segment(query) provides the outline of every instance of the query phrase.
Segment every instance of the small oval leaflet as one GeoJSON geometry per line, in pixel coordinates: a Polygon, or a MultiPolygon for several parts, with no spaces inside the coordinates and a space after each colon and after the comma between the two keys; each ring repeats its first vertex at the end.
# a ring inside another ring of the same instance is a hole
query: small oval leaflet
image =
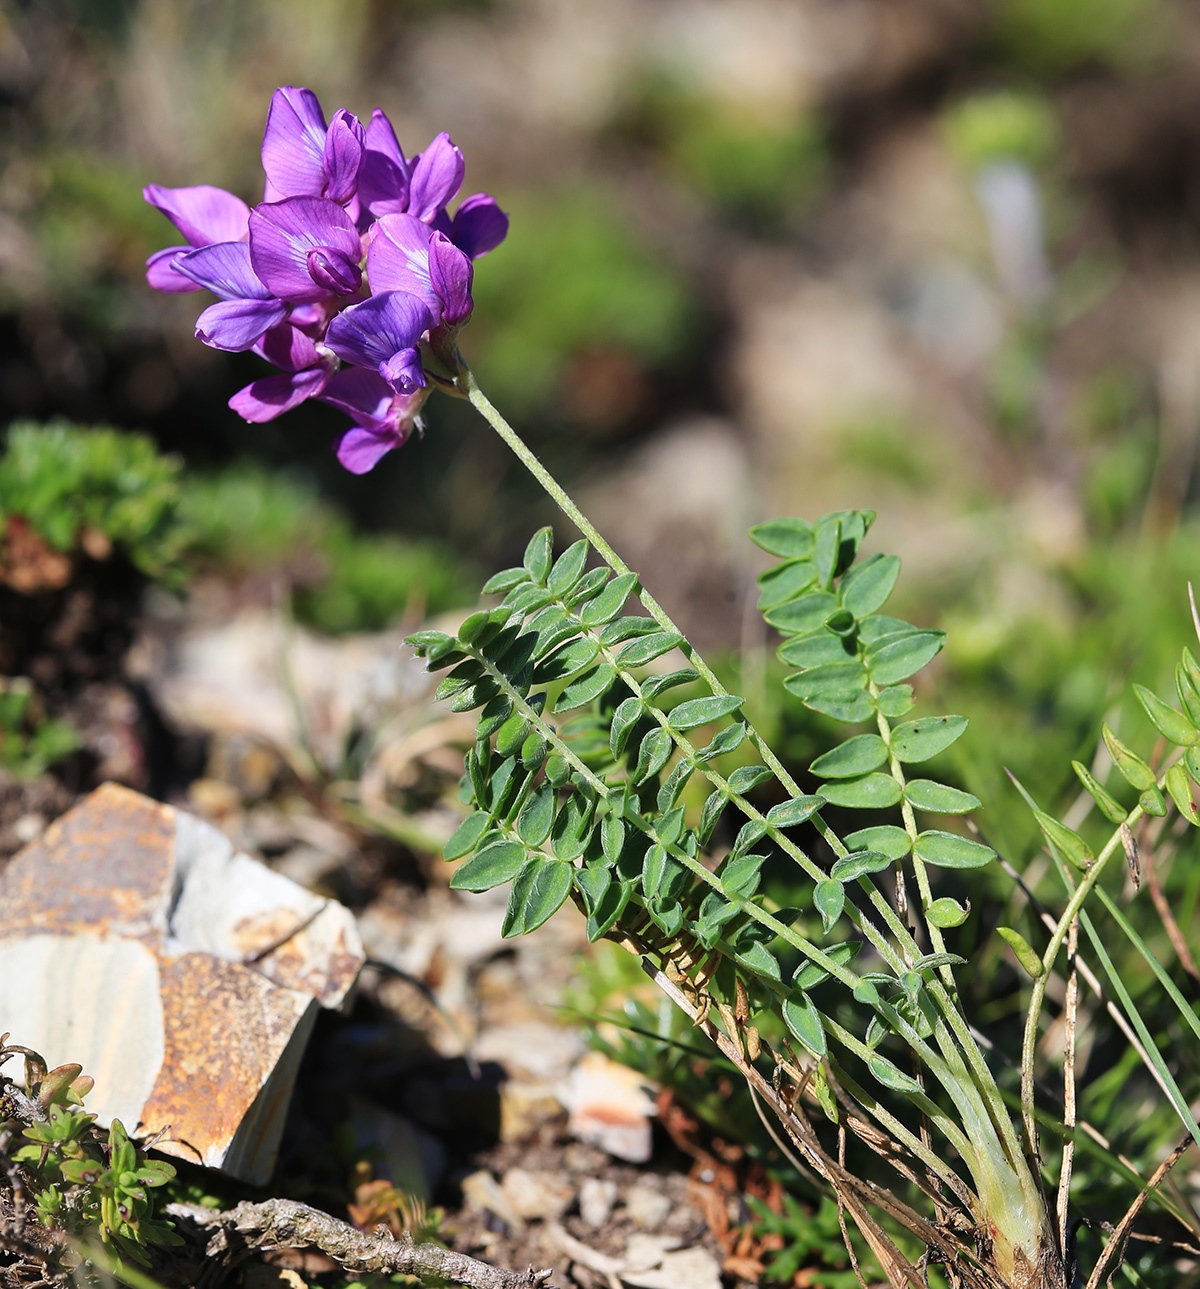
{"type": "Polygon", "coordinates": [[[476,811],[465,818],[454,831],[443,849],[443,859],[449,861],[460,858],[473,850],[477,842],[489,825],[490,819],[486,812],[476,811]]]}
{"type": "Polygon", "coordinates": [[[619,614],[637,582],[637,574],[630,572],[618,576],[611,581],[600,594],[584,607],[579,616],[584,625],[593,626],[607,623],[619,614]]]}
{"type": "Polygon", "coordinates": [[[550,568],[553,540],[553,533],[551,527],[544,527],[535,533],[528,543],[523,559],[523,564],[533,581],[540,584],[544,583],[550,568]]]}
{"type": "Polygon", "coordinates": [[[1072,767],[1083,786],[1093,798],[1101,811],[1111,822],[1119,824],[1125,820],[1128,812],[1119,804],[1095,778],[1088,769],[1078,761],[1072,761],[1072,767]]]}
{"type": "Polygon", "coordinates": [[[868,665],[873,679],[878,686],[888,686],[904,680],[925,666],[943,647],[946,633],[939,631],[918,631],[894,640],[887,640],[879,646],[868,651],[868,665]]]}
{"type": "Polygon", "coordinates": [[[967,729],[968,719],[958,715],[947,715],[940,717],[926,717],[911,721],[896,727],[891,734],[890,744],[893,754],[903,763],[918,763],[930,759],[950,747],[967,729]]]}
{"type": "Polygon", "coordinates": [[[835,748],[818,757],[809,767],[811,773],[821,778],[836,779],[854,778],[874,770],[883,765],[888,760],[888,750],[882,738],[877,734],[864,734],[851,737],[835,748]]]}
{"type": "Polygon", "coordinates": [[[612,871],[602,865],[576,870],[574,876],[575,885],[583,893],[587,911],[591,914],[612,883],[612,871]]]}
{"type": "Polygon", "coordinates": [[[499,572],[492,576],[482,587],[482,594],[502,594],[511,590],[515,587],[529,581],[529,572],[523,568],[510,568],[499,572]]]}
{"type": "Polygon", "coordinates": [[[634,727],[645,711],[644,705],[638,697],[632,696],[622,701],[613,714],[610,731],[610,750],[615,761],[623,754],[630,735],[634,727]]]}
{"type": "Polygon", "coordinates": [[[1105,723],[1102,727],[1102,734],[1107,747],[1118,769],[1127,780],[1137,791],[1142,792],[1156,785],[1156,776],[1147,764],[1120,740],[1105,723]]]}
{"type": "Polygon", "coordinates": [[[879,1083],[893,1090],[903,1092],[920,1092],[920,1086],[915,1080],[901,1071],[893,1063],[878,1055],[869,1060],[869,1070],[879,1083]]]}
{"type": "Polygon", "coordinates": [[[816,581],[817,572],[812,563],[805,560],[795,560],[768,570],[758,577],[760,591],[758,608],[764,611],[780,606],[807,590],[816,581]]]}
{"type": "Polygon", "coordinates": [[[840,608],[838,598],[830,592],[810,592],[765,613],[764,617],[768,624],[787,634],[803,634],[820,628],[830,616],[840,608]]]}
{"type": "Polygon", "coordinates": [[[697,753],[695,758],[697,762],[703,763],[737,749],[746,737],[746,725],[739,721],[719,731],[709,743],[697,753]]]}
{"type": "Polygon", "coordinates": [[[971,794],[928,779],[916,779],[908,782],[904,790],[905,798],[916,808],[933,813],[948,814],[965,814],[981,807],[980,799],[971,794]]]}
{"type": "Polygon", "coordinates": [[[814,891],[814,905],[821,917],[824,932],[828,934],[843,912],[845,900],[844,888],[840,880],[834,879],[826,879],[817,884],[814,891]]]}
{"type": "Polygon", "coordinates": [[[602,646],[607,647],[620,642],[654,633],[660,630],[658,623],[648,616],[623,616],[609,622],[602,628],[599,639],[602,646]]]}
{"type": "Polygon", "coordinates": [[[577,791],[569,797],[556,816],[551,835],[554,853],[559,859],[570,861],[580,856],[586,848],[591,831],[592,811],[592,802],[577,791]]]}
{"type": "Polygon", "coordinates": [[[914,706],[914,693],[912,685],[902,683],[886,687],[879,692],[876,702],[879,712],[889,719],[896,719],[907,714],[914,706]]]}
{"type": "Polygon", "coordinates": [[[629,642],[623,646],[617,656],[616,661],[619,667],[633,667],[645,664],[677,647],[682,641],[682,636],[675,632],[658,631],[629,642]]]}
{"type": "Polygon", "coordinates": [[[783,1016],[788,1028],[804,1047],[818,1058],[823,1058],[827,1052],[827,1042],[820,1015],[815,1005],[807,994],[802,993],[798,998],[789,998],[783,1005],[783,1016]]]}
{"type": "Polygon", "coordinates": [[[535,858],[528,862],[514,881],[502,929],[502,937],[507,938],[538,929],[563,903],[570,892],[573,870],[570,864],[563,861],[535,858]]]}
{"type": "Polygon", "coordinates": [[[534,683],[544,684],[560,680],[565,680],[582,670],[590,664],[598,651],[599,645],[594,637],[582,636],[561,647],[537,664],[533,674],[534,683]]]}
{"type": "Polygon", "coordinates": [[[756,942],[749,945],[745,951],[736,952],[736,960],[744,966],[765,978],[781,983],[782,975],[778,960],[762,943],[756,942]]]}
{"type": "Polygon", "coordinates": [[[590,702],[606,692],[616,680],[616,670],[612,663],[604,662],[591,668],[571,681],[564,689],[555,703],[553,711],[557,713],[573,710],[590,702]]]}
{"type": "Polygon", "coordinates": [[[637,765],[633,776],[635,784],[641,784],[657,774],[665,764],[670,755],[674,745],[669,731],[660,727],[651,731],[644,737],[640,746],[637,765]]]}
{"type": "Polygon", "coordinates": [[[1035,951],[1023,935],[1011,928],[997,925],[996,931],[1009,945],[1021,965],[1032,978],[1037,979],[1043,974],[1043,963],[1035,951]]]}
{"type": "Polygon", "coordinates": [[[681,685],[689,684],[700,679],[699,673],[694,669],[689,667],[676,670],[666,674],[648,677],[641,685],[642,696],[648,702],[653,700],[660,694],[671,688],[681,685]]]}
{"type": "MultiPolygon", "coordinates": [[[[806,959],[794,974],[792,983],[796,988],[807,991],[815,987],[829,977],[830,971],[816,959],[806,959]]],[[[825,951],[825,956],[838,966],[844,966],[855,957],[861,946],[862,941],[848,941],[828,947],[825,951]]]]}
{"type": "Polygon", "coordinates": [[[549,837],[554,821],[556,804],[554,788],[549,785],[543,785],[530,796],[522,807],[517,819],[516,830],[522,842],[532,848],[538,846],[549,837]]]}
{"type": "Polygon", "coordinates": [[[619,857],[623,848],[625,836],[625,826],[623,821],[618,815],[610,813],[603,820],[601,826],[601,842],[603,855],[610,864],[615,863],[619,857]]]}
{"type": "Polygon", "coordinates": [[[824,784],[818,789],[819,795],[830,804],[854,808],[875,809],[896,805],[901,800],[901,789],[895,779],[883,773],[874,773],[858,779],[824,784]]]}
{"type": "Polygon", "coordinates": [[[511,713],[505,720],[496,733],[496,753],[502,757],[511,755],[523,744],[528,733],[528,726],[524,713],[518,710],[511,713]]]}
{"type": "Polygon", "coordinates": [[[1064,861],[1081,870],[1086,870],[1093,861],[1092,851],[1085,841],[1071,829],[1043,811],[1035,810],[1035,818],[1046,840],[1064,861]]]}
{"type": "Polygon", "coordinates": [[[684,732],[715,721],[732,714],[740,708],[744,700],[740,697],[733,695],[713,695],[715,696],[696,698],[679,704],[669,712],[668,719],[671,727],[677,731],[684,732]]]}
{"type": "Polygon", "coordinates": [[[599,567],[585,574],[563,597],[563,602],[569,607],[573,607],[591,599],[596,596],[609,580],[610,572],[607,568],[599,567]]]}
{"type": "Polygon", "coordinates": [[[723,891],[727,894],[749,900],[756,892],[761,876],[761,869],[767,857],[758,855],[746,855],[728,861],[718,873],[723,891]]]}
{"type": "Polygon", "coordinates": [[[547,588],[557,596],[563,596],[574,586],[581,576],[589,551],[588,541],[580,539],[567,548],[553,564],[546,581],[547,588]]]}
{"type": "Polygon", "coordinates": [[[777,657],[786,664],[801,668],[811,668],[823,664],[849,660],[854,657],[854,647],[848,648],[845,639],[824,627],[817,631],[785,641],[777,650],[777,657]]]}
{"type": "Polygon", "coordinates": [[[1200,824],[1200,816],[1197,812],[1186,773],[1181,762],[1176,762],[1166,771],[1165,785],[1181,815],[1193,824],[1200,824]]]}
{"type": "Polygon", "coordinates": [[[949,897],[941,897],[931,903],[926,912],[927,920],[935,926],[944,929],[952,928],[961,925],[969,915],[970,907],[969,901],[965,908],[955,900],[949,897]]]}
{"type": "Polygon", "coordinates": [[[867,683],[867,672],[860,660],[853,659],[840,662],[822,664],[789,676],[785,680],[785,689],[807,702],[824,697],[853,699],[858,691],[865,690],[867,683]]]}
{"type": "Polygon", "coordinates": [[[873,613],[881,607],[890,596],[899,575],[901,562],[898,556],[876,554],[850,569],[842,579],[840,588],[843,605],[857,617],[861,618],[873,613]]]}
{"type": "Polygon", "coordinates": [[[1198,734],[1197,730],[1187,718],[1160,698],[1145,686],[1135,683],[1134,690],[1147,715],[1156,728],[1169,740],[1179,746],[1189,746],[1197,742],[1198,734]]]}
{"type": "Polygon", "coordinates": [[[890,866],[893,861],[887,856],[879,852],[871,851],[862,851],[845,856],[837,860],[832,867],[830,877],[841,884],[863,876],[881,871],[890,866]]]}
{"type": "Polygon", "coordinates": [[[758,525],[749,530],[750,539],[762,549],[775,556],[786,559],[805,558],[811,554],[813,546],[813,530],[811,524],[799,518],[781,518],[758,525]]]}
{"type": "Polygon", "coordinates": [[[881,825],[859,830],[845,837],[844,842],[851,851],[864,850],[873,850],[882,852],[894,860],[900,860],[907,856],[912,847],[912,840],[906,830],[895,825],[881,825]]]}
{"type": "Polygon", "coordinates": [[[666,870],[667,858],[665,848],[661,845],[656,843],[647,850],[643,860],[642,879],[642,887],[644,895],[648,899],[653,896],[661,884],[666,870]]]}
{"type": "Polygon", "coordinates": [[[914,849],[917,856],[925,862],[936,866],[965,869],[981,867],[995,858],[995,853],[990,847],[968,838],[942,831],[931,830],[922,833],[918,836],[914,849]]]}
{"type": "Polygon", "coordinates": [[[824,803],[823,798],[813,795],[806,795],[783,802],[771,808],[766,815],[767,823],[777,828],[784,828],[798,825],[806,821],[821,808],[824,803]]]}
{"type": "Polygon", "coordinates": [[[764,765],[740,766],[729,775],[728,782],[731,791],[740,795],[750,790],[759,783],[772,776],[772,771],[764,765]]]}
{"type": "Polygon", "coordinates": [[[523,846],[514,841],[502,840],[487,846],[465,862],[453,873],[449,884],[452,889],[482,892],[509,881],[516,877],[526,862],[526,852],[523,846]]]}

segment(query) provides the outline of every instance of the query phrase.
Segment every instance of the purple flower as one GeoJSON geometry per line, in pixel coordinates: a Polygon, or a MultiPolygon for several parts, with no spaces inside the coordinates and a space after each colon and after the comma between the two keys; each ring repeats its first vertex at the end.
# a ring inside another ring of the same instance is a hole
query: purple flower
{"type": "Polygon", "coordinates": [[[336,444],[336,453],[341,464],[352,473],[363,474],[371,470],[386,453],[402,445],[412,432],[421,408],[429,393],[429,389],[419,389],[411,393],[396,393],[385,380],[374,372],[359,368],[350,368],[337,373],[318,397],[350,415],[357,423],[340,436],[336,444]]]}
{"type": "Polygon", "coordinates": [[[250,259],[259,278],[273,294],[292,303],[311,303],[337,295],[349,295],[357,291],[363,280],[359,263],[362,257],[362,240],[349,214],[338,203],[324,198],[294,197],[280,202],[259,204],[250,215],[250,259]]]}
{"type": "Polygon", "coordinates": [[[292,197],[323,197],[345,205],[355,194],[365,141],[363,127],[356,117],[343,109],[336,112],[328,128],[317,96],[310,90],[285,85],[272,94],[262,145],[262,161],[267,183],[265,198],[269,203],[292,197]]]}
{"type": "Polygon", "coordinates": [[[173,262],[174,269],[198,285],[215,293],[222,302],[205,309],[197,321],[196,336],[211,347],[232,351],[247,350],[268,330],[284,319],[289,309],[257,277],[251,265],[250,249],[247,243],[238,241],[213,244],[182,254],[177,253],[173,262]]]}
{"type": "Polygon", "coordinates": [[[244,241],[247,236],[249,209],[241,199],[219,188],[207,185],[171,189],[156,185],[149,185],[142,190],[144,199],[167,216],[186,239],[187,245],[169,247],[157,252],[147,260],[147,280],[152,287],[165,292],[180,293],[201,289],[199,284],[176,270],[173,265],[174,256],[189,250],[221,242],[244,241]]]}
{"type": "Polygon", "coordinates": [[[307,399],[321,394],[336,370],[337,360],[332,352],[316,344],[305,334],[288,322],[272,327],[253,347],[254,351],[282,370],[284,374],[260,378],[242,389],[229,400],[229,406],[245,420],[260,423],[274,419],[307,399]]]}
{"type": "Polygon", "coordinates": [[[426,384],[421,364],[419,344],[421,336],[432,324],[431,314],[421,298],[404,291],[386,291],[348,309],[332,321],[326,339],[328,346],[340,359],[365,368],[375,368],[381,378],[397,393],[409,394],[426,384]]]}
{"type": "Polygon", "coordinates": [[[481,257],[500,244],[507,234],[509,222],[508,218],[489,194],[479,193],[464,200],[460,205],[451,223],[450,240],[473,260],[481,257]]]}
{"type": "Polygon", "coordinates": [[[395,213],[404,213],[408,208],[411,166],[405,159],[390,122],[383,112],[376,108],[365,130],[365,145],[358,177],[358,195],[362,206],[374,217],[395,213]]]}
{"type": "Polygon", "coordinates": [[[422,299],[436,324],[459,325],[469,317],[473,307],[471,292],[473,273],[472,261],[442,233],[432,229],[410,214],[384,216],[372,229],[368,251],[368,277],[373,291],[403,291],[422,299]]]}

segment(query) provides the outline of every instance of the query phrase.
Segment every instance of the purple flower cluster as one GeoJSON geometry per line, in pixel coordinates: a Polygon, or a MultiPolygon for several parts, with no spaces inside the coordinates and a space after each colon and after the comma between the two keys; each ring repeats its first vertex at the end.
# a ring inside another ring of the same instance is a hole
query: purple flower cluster
{"type": "Polygon", "coordinates": [[[423,337],[435,352],[452,353],[455,332],[472,314],[473,262],[505,238],[509,220],[489,195],[476,193],[460,203],[452,219],[446,209],[461,187],[465,167],[461,152],[443,132],[420,154],[406,160],[385,113],[375,110],[365,127],[353,114],[339,109],[328,124],[315,93],[286,85],[273,93],[263,138],[264,200],[252,210],[234,194],[207,185],[170,189],[150,184],[142,195],[169,218],[187,243],[160,250],[147,261],[147,280],[158,290],[176,293],[207,289],[219,298],[199,315],[195,335],[211,347],[232,351],[253,350],[281,371],[242,388],[229,403],[246,421],[265,422],[314,397],[345,411],[355,422],[336,444],[339,461],[355,474],[370,470],[387,451],[404,443],[430,390],[420,354],[423,337]]]}

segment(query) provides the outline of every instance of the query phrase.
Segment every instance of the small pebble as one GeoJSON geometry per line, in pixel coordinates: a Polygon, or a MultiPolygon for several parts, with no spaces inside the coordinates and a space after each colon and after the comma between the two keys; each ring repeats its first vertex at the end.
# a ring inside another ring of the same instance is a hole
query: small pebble
{"type": "Polygon", "coordinates": [[[592,1228],[600,1228],[608,1222],[617,1198],[618,1188],[614,1181],[588,1177],[583,1180],[580,1190],[579,1201],[580,1214],[585,1224],[592,1228]]]}
{"type": "Polygon", "coordinates": [[[20,816],[13,825],[13,832],[19,844],[26,845],[39,837],[44,830],[47,822],[43,814],[32,812],[20,816]]]}
{"type": "Polygon", "coordinates": [[[647,1185],[636,1184],[627,1191],[625,1197],[625,1205],[628,1218],[637,1226],[644,1229],[656,1228],[663,1223],[671,1211],[672,1203],[669,1197],[647,1185]]]}

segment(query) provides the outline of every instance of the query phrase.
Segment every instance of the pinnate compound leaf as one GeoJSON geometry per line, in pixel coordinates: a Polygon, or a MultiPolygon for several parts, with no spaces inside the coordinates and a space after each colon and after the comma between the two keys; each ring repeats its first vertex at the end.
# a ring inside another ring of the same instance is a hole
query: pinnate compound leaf
{"type": "Polygon", "coordinates": [[[553,709],[556,714],[576,709],[589,703],[608,691],[617,678],[616,668],[610,663],[604,662],[591,668],[571,681],[564,689],[555,703],[553,709]]]}
{"type": "Polygon", "coordinates": [[[553,544],[553,533],[551,527],[544,527],[535,533],[528,544],[523,559],[523,564],[533,581],[539,584],[544,584],[550,570],[553,544]]]}
{"type": "Polygon", "coordinates": [[[678,632],[657,631],[623,645],[616,658],[619,667],[634,667],[643,665],[677,647],[684,639],[678,632]]]}
{"type": "Polygon", "coordinates": [[[1091,849],[1078,834],[1043,811],[1035,810],[1035,818],[1046,840],[1064,861],[1081,870],[1086,870],[1092,862],[1093,856],[1091,849]]]}
{"type": "Polygon", "coordinates": [[[516,841],[500,840],[485,847],[458,867],[452,875],[449,884],[452,889],[482,892],[514,879],[526,863],[527,855],[524,847],[516,841]]]}
{"type": "Polygon", "coordinates": [[[956,834],[935,830],[930,830],[919,834],[914,847],[914,852],[923,862],[940,867],[967,869],[982,867],[995,858],[995,852],[989,847],[979,842],[956,834]]]}
{"type": "Polygon", "coordinates": [[[554,822],[556,806],[555,790],[549,785],[544,785],[530,795],[521,809],[516,822],[516,830],[521,841],[531,848],[536,848],[549,837],[554,822]]]}
{"type": "Polygon", "coordinates": [[[890,739],[891,752],[903,763],[919,763],[930,759],[950,747],[966,730],[968,723],[967,718],[955,714],[939,717],[927,717],[908,722],[893,729],[890,739]]]}
{"type": "Polygon", "coordinates": [[[731,791],[740,795],[749,791],[761,782],[772,777],[772,771],[766,766],[759,764],[738,767],[729,775],[728,782],[731,791]]]}
{"type": "Polygon", "coordinates": [[[1165,782],[1166,788],[1181,814],[1194,825],[1200,825],[1200,816],[1197,812],[1189,780],[1182,764],[1177,762],[1166,771],[1165,782]]]}
{"type": "Polygon", "coordinates": [[[889,775],[881,773],[873,773],[858,779],[822,784],[817,793],[829,804],[852,808],[873,809],[884,808],[897,804],[901,799],[901,789],[896,780],[889,775]]]}
{"type": "Polygon", "coordinates": [[[589,603],[584,607],[579,616],[584,626],[596,626],[608,623],[619,614],[637,583],[637,574],[630,572],[616,577],[589,603]]]}
{"type": "Polygon", "coordinates": [[[490,818],[486,812],[476,811],[468,816],[460,823],[446,843],[443,852],[443,859],[449,861],[458,859],[471,852],[490,824],[490,818]]]}
{"type": "Polygon", "coordinates": [[[802,993],[797,997],[788,998],[783,1007],[783,1017],[788,1028],[804,1047],[819,1059],[827,1054],[827,1042],[819,1011],[807,994],[802,993]]]}
{"type": "Polygon", "coordinates": [[[660,727],[649,732],[643,739],[640,746],[637,764],[633,777],[634,783],[640,785],[656,775],[663,767],[671,754],[674,745],[669,731],[660,727]]]}
{"type": "Polygon", "coordinates": [[[743,722],[736,722],[718,732],[708,744],[696,754],[695,760],[699,763],[704,763],[737,749],[745,739],[747,730],[743,722]]]}
{"type": "Polygon", "coordinates": [[[758,608],[763,612],[777,607],[797,597],[816,582],[817,572],[813,564],[806,560],[794,560],[771,569],[759,575],[758,582],[760,589],[758,608]]]}
{"type": "Polygon", "coordinates": [[[836,596],[826,591],[807,593],[763,614],[767,623],[786,634],[803,634],[815,631],[821,627],[831,615],[839,610],[840,605],[836,596]]]}
{"type": "Polygon", "coordinates": [[[780,803],[769,810],[766,817],[768,824],[780,829],[799,825],[806,821],[825,804],[823,798],[813,795],[806,795],[780,803]]]}
{"type": "Polygon", "coordinates": [[[1179,746],[1189,746],[1197,742],[1198,734],[1197,730],[1188,719],[1146,687],[1135,683],[1134,690],[1140,702],[1151,722],[1169,741],[1179,746]]]}
{"type": "Polygon", "coordinates": [[[570,864],[560,860],[551,860],[538,857],[530,859],[514,880],[502,929],[502,937],[509,938],[518,934],[531,932],[540,926],[560,908],[570,892],[573,870],[570,864]]]}
{"type": "Polygon", "coordinates": [[[1093,798],[1103,814],[1113,823],[1121,823],[1126,819],[1128,812],[1117,802],[1079,761],[1072,761],[1072,767],[1083,786],[1093,798]]]}
{"type": "Polygon", "coordinates": [[[911,634],[892,639],[885,639],[881,644],[868,650],[867,661],[872,678],[878,686],[888,686],[904,680],[925,666],[943,647],[946,633],[939,631],[916,631],[911,634]]]}
{"type": "Polygon", "coordinates": [[[1043,974],[1043,965],[1041,960],[1024,936],[1015,930],[1005,926],[997,926],[996,931],[1009,945],[1020,964],[1032,978],[1037,979],[1043,974]]]}
{"type": "Polygon", "coordinates": [[[671,727],[677,731],[684,732],[716,721],[737,711],[745,700],[735,695],[715,695],[689,700],[681,703],[671,710],[668,717],[671,727]]]}
{"type": "Polygon", "coordinates": [[[953,928],[962,924],[969,914],[970,908],[969,900],[964,908],[955,900],[949,897],[941,897],[931,903],[926,912],[926,918],[933,925],[943,929],[953,928]]]}
{"type": "Polygon", "coordinates": [[[813,551],[813,529],[811,524],[799,518],[782,518],[757,525],[749,530],[750,539],[763,550],[780,558],[787,559],[807,558],[813,551]]]}
{"type": "Polygon", "coordinates": [[[824,933],[828,934],[843,912],[845,900],[844,888],[841,882],[835,879],[828,879],[817,883],[814,892],[814,905],[821,917],[824,933]]]}
{"type": "Polygon", "coordinates": [[[809,767],[811,773],[821,778],[834,779],[854,778],[872,771],[885,764],[888,758],[888,750],[879,734],[861,734],[848,739],[837,747],[817,758],[809,767]]]}
{"type": "MultiPolygon", "coordinates": [[[[830,971],[817,959],[805,959],[795,972],[792,984],[798,989],[806,991],[814,988],[829,977],[830,971]]],[[[847,941],[824,949],[824,956],[838,966],[844,966],[856,956],[861,946],[862,941],[847,941]]]]}
{"type": "Polygon", "coordinates": [[[912,840],[906,830],[895,825],[879,825],[854,832],[844,838],[845,844],[851,851],[864,850],[872,850],[881,852],[894,860],[900,860],[906,857],[912,848],[912,840]]]}
{"type": "Polygon", "coordinates": [[[831,868],[831,880],[841,883],[846,883],[866,875],[882,871],[890,866],[893,862],[888,856],[878,852],[869,850],[851,853],[838,859],[831,868]]]}
{"type": "Polygon", "coordinates": [[[849,570],[841,581],[840,589],[843,606],[859,618],[866,617],[881,607],[890,596],[899,575],[901,562],[898,556],[876,554],[849,570]]]}
{"type": "Polygon", "coordinates": [[[1119,739],[1107,725],[1102,725],[1103,738],[1111,756],[1119,771],[1137,791],[1142,792],[1156,785],[1156,777],[1148,765],[1119,739]]]}
{"type": "Polygon", "coordinates": [[[980,800],[972,794],[926,779],[916,779],[908,782],[904,790],[905,798],[916,808],[933,813],[948,814],[965,814],[977,809],[981,806],[980,800]]]}
{"type": "Polygon", "coordinates": [[[546,580],[547,589],[557,596],[562,597],[576,584],[582,575],[589,551],[588,541],[580,539],[567,548],[554,563],[546,580]]]}

